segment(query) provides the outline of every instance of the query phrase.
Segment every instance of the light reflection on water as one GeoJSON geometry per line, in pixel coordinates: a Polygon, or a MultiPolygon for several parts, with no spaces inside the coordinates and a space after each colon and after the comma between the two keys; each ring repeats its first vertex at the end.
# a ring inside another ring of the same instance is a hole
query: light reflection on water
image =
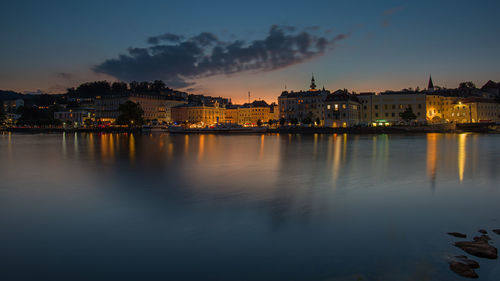
{"type": "MultiPolygon", "coordinates": [[[[498,161],[500,155],[499,136],[470,134],[433,134],[409,136],[389,135],[294,135],[290,134],[229,136],[225,135],[167,135],[101,134],[23,135],[0,133],[0,248],[0,279],[40,280],[356,280],[360,276],[368,280],[460,280],[448,271],[445,256],[463,254],[451,245],[452,239],[443,234],[449,231],[473,232],[480,228],[500,228],[498,161]]],[[[481,261],[480,280],[500,280],[499,263],[481,261]]]]}

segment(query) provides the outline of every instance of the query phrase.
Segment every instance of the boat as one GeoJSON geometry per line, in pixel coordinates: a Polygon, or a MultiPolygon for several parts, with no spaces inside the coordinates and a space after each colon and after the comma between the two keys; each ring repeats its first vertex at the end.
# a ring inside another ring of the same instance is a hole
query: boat
{"type": "Polygon", "coordinates": [[[149,125],[144,125],[142,128],[142,133],[159,133],[168,132],[168,128],[166,126],[154,125],[155,126],[149,125]]]}
{"type": "Polygon", "coordinates": [[[226,133],[231,134],[236,133],[264,133],[267,131],[267,127],[251,127],[233,126],[229,127],[221,125],[212,127],[196,128],[189,128],[178,126],[170,126],[167,130],[171,133],[226,133]]]}

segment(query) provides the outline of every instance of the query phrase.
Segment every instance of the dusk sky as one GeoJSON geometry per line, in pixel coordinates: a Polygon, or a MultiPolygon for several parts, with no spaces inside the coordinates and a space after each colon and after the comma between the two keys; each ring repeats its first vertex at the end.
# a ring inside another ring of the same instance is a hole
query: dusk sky
{"type": "Polygon", "coordinates": [[[333,90],[345,88],[355,92],[393,90],[419,86],[424,89],[431,73],[435,84],[446,87],[456,87],[459,82],[472,80],[478,87],[490,79],[500,81],[500,57],[498,53],[500,42],[500,1],[315,1],[294,0],[288,1],[94,1],[3,1],[0,5],[0,39],[0,90],[33,91],[39,89],[52,93],[60,93],[83,82],[98,80],[164,80],[168,86],[189,92],[230,97],[237,102],[246,101],[248,91],[252,92],[252,99],[275,101],[285,86],[290,90],[306,90],[313,72],[318,86],[333,90]]]}

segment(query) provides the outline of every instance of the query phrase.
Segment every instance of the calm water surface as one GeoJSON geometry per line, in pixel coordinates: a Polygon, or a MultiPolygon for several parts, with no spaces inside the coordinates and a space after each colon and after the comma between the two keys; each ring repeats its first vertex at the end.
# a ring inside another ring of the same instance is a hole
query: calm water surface
{"type": "MultiPolygon", "coordinates": [[[[0,133],[0,280],[463,280],[448,270],[447,257],[463,253],[451,244],[458,239],[445,235],[452,230],[474,235],[478,229],[500,228],[500,135],[452,134],[434,134],[410,136],[386,135],[253,135],[240,136],[210,135],[183,135],[71,134],[28,135],[0,133]]],[[[500,261],[478,259],[480,280],[500,280],[500,261]]],[[[490,233],[496,246],[500,245],[500,237],[490,233]]]]}

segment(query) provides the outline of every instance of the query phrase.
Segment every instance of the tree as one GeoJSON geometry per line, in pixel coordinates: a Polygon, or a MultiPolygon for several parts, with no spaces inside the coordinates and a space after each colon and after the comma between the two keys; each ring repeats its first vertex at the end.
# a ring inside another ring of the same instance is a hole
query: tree
{"type": "Polygon", "coordinates": [[[309,117],[304,117],[306,118],[302,119],[302,123],[306,125],[308,125],[312,123],[312,121],[310,117],[308,116],[309,117]]]}
{"type": "Polygon", "coordinates": [[[274,124],[274,120],[270,119],[268,121],[268,125],[271,126],[274,124]]]}
{"type": "Polygon", "coordinates": [[[476,88],[475,84],[471,81],[467,81],[469,82],[462,82],[459,84],[459,88],[462,89],[472,89],[476,88]]]}
{"type": "Polygon", "coordinates": [[[116,94],[125,93],[129,90],[128,89],[127,83],[121,82],[113,82],[111,86],[111,91],[116,94]]]}
{"type": "Polygon", "coordinates": [[[280,126],[284,126],[286,122],[286,119],[284,118],[280,118],[279,122],[280,126]]]}
{"type": "Polygon", "coordinates": [[[144,112],[140,105],[135,103],[131,101],[127,101],[119,106],[119,110],[120,114],[117,120],[117,124],[120,125],[128,125],[129,127],[135,125],[141,125],[145,122],[143,118],[144,112]]]}
{"type": "Polygon", "coordinates": [[[155,80],[151,85],[150,87],[152,91],[156,93],[160,93],[165,90],[166,86],[164,82],[160,80],[155,80]]]}
{"type": "Polygon", "coordinates": [[[318,118],[320,117],[316,118],[315,122],[316,124],[316,126],[320,126],[321,122],[322,121],[318,118]]]}
{"type": "Polygon", "coordinates": [[[27,106],[29,107],[19,107],[16,112],[22,116],[16,122],[21,125],[37,126],[54,125],[58,125],[61,123],[60,120],[54,119],[54,112],[58,111],[58,106],[52,106],[48,109],[38,109],[37,107],[33,107],[27,106]]]}
{"type": "Polygon", "coordinates": [[[93,123],[91,119],[85,119],[83,123],[84,123],[84,125],[88,127],[92,126],[92,122],[93,123]]]}
{"type": "Polygon", "coordinates": [[[3,101],[0,101],[0,124],[2,124],[4,122],[6,114],[5,114],[3,101]]]}
{"type": "Polygon", "coordinates": [[[298,123],[298,119],[296,118],[292,118],[290,121],[292,125],[297,125],[298,123]]]}
{"type": "Polygon", "coordinates": [[[257,126],[260,127],[261,127],[263,123],[262,120],[258,119],[260,120],[257,120],[257,126]]]}
{"type": "Polygon", "coordinates": [[[413,111],[411,107],[407,107],[404,112],[400,112],[399,115],[406,123],[410,123],[409,122],[416,119],[417,118],[413,111]]]}

